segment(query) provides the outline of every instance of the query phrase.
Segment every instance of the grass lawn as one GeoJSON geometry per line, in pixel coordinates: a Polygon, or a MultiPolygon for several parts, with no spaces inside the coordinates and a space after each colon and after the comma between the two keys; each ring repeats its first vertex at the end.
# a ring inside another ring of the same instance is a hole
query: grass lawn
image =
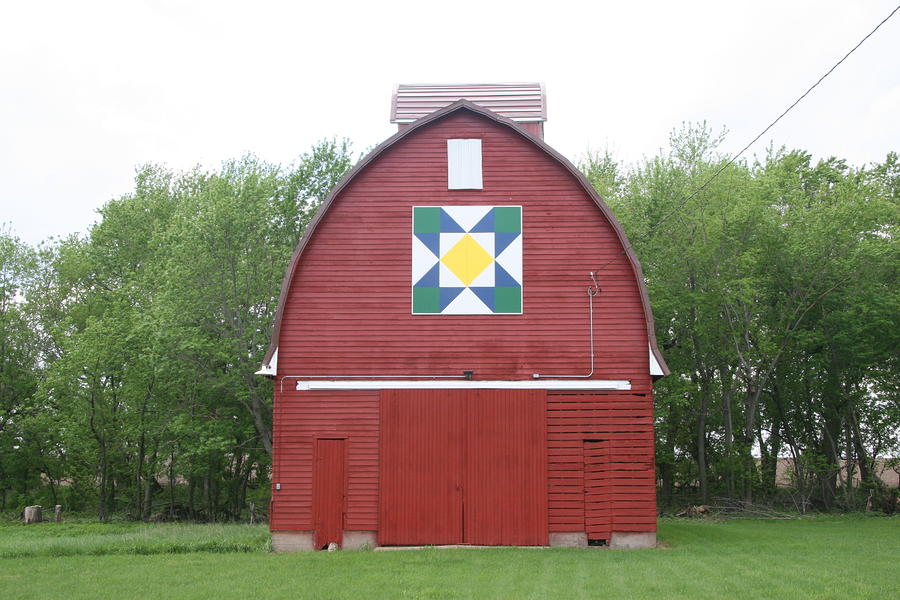
{"type": "Polygon", "coordinates": [[[835,517],[789,521],[661,521],[659,536],[669,549],[629,551],[562,549],[468,549],[389,552],[347,552],[274,555],[262,550],[225,553],[227,542],[216,548],[220,552],[185,552],[193,535],[207,543],[218,536],[257,540],[261,529],[244,526],[242,534],[225,526],[172,525],[122,526],[117,533],[102,534],[103,525],[42,525],[21,533],[24,526],[0,527],[0,555],[16,545],[36,549],[28,556],[0,558],[0,598],[298,598],[651,598],[658,600],[673,598],[879,598],[900,598],[900,518],[835,517]],[[84,555],[56,556],[53,528],[87,551],[84,555]],[[135,555],[123,554],[94,555],[103,537],[113,552],[144,551],[155,543],[160,554],[135,555]],[[144,546],[124,539],[137,535],[156,540],[144,546]],[[76,541],[80,536],[92,540],[83,544],[76,541]]]}
{"type": "Polygon", "coordinates": [[[28,557],[56,557],[80,555],[184,553],[189,552],[267,552],[272,548],[267,527],[235,524],[148,524],[136,522],[90,523],[51,523],[30,525],[0,525],[0,559],[28,557]]]}

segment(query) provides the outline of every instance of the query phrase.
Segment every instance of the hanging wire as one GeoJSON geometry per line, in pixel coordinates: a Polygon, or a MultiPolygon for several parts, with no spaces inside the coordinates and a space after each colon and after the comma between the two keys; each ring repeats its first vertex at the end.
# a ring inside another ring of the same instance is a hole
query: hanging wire
{"type": "MultiPolygon", "coordinates": [[[[691,193],[682,199],[676,207],[664,216],[645,232],[638,236],[623,249],[621,253],[625,253],[634,248],[635,244],[645,239],[671,217],[682,210],[690,200],[702,191],[726,169],[730,166],[795,107],[833,72],[839,66],[880,28],[900,10],[900,3],[894,9],[827,71],[811,86],[755,137],[724,164],[717,169],[709,178],[691,193]]],[[[600,266],[598,271],[603,270],[618,258],[618,254],[600,266]]]]}

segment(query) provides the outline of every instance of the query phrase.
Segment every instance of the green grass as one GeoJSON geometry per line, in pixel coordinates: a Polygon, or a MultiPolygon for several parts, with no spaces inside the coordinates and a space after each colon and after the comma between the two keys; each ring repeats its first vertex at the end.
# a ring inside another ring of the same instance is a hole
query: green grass
{"type": "MultiPolygon", "coordinates": [[[[617,598],[726,598],[745,599],[866,598],[900,598],[900,518],[839,517],[788,521],[732,521],[728,522],[665,520],[660,522],[660,538],[669,549],[630,551],[559,549],[472,549],[387,552],[347,552],[277,555],[264,552],[86,556],[48,556],[35,553],[30,557],[0,559],[0,598],[226,598],[617,598]]],[[[208,534],[201,533],[206,526],[155,525],[170,542],[183,544],[193,533],[208,540],[217,535],[233,535],[226,526],[212,526],[208,534]]],[[[14,533],[26,548],[55,536],[38,530],[24,534],[14,533]]],[[[7,534],[14,528],[0,528],[0,547],[8,548],[7,534]]],[[[100,540],[99,526],[90,526],[84,537],[100,540]]],[[[105,534],[111,548],[118,544],[119,533],[105,534]]],[[[131,536],[141,527],[125,528],[120,536],[131,536]]]]}
{"type": "Polygon", "coordinates": [[[267,551],[272,547],[266,525],[214,524],[149,524],[130,522],[102,523],[71,523],[65,522],[28,525],[0,525],[0,558],[43,557],[57,557],[79,555],[189,553],[194,552],[244,552],[267,551]]]}

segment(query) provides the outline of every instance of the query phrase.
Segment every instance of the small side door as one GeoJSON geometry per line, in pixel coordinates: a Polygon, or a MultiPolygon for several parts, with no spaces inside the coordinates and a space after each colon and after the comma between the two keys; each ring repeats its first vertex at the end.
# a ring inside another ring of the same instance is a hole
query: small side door
{"type": "Polygon", "coordinates": [[[341,545],[344,521],[345,505],[345,469],[346,439],[316,439],[314,445],[313,499],[312,506],[316,548],[322,549],[332,542],[341,545]]]}

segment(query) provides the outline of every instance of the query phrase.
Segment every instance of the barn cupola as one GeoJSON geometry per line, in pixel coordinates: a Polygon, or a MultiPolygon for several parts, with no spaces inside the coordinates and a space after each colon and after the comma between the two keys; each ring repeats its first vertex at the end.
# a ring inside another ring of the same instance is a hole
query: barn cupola
{"type": "Polygon", "coordinates": [[[546,120],[546,101],[543,83],[500,83],[498,84],[401,84],[395,87],[391,105],[391,123],[398,123],[398,130],[402,131],[415,121],[459,100],[467,100],[513,121],[529,133],[543,140],[543,124],[546,120]]]}

